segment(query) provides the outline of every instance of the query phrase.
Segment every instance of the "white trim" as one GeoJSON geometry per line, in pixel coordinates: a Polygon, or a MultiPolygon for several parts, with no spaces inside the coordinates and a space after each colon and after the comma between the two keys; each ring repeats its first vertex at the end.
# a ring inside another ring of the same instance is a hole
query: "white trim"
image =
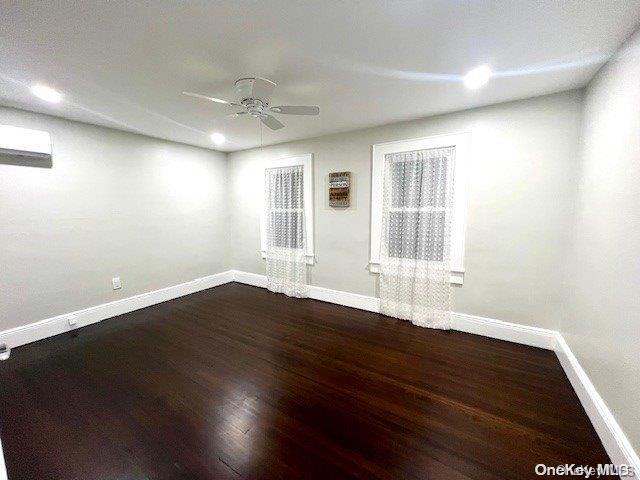
{"type": "MultiPolygon", "coordinates": [[[[453,271],[453,269],[450,273],[450,284],[463,285],[464,277],[464,271],[453,271]]],[[[380,273],[380,263],[369,263],[369,271],[372,273],[380,273]]]]}
{"type": "Polygon", "coordinates": [[[633,467],[635,474],[632,478],[640,479],[640,460],[622,429],[600,395],[561,334],[556,331],[556,353],[564,370],[579,398],[597,433],[613,463],[618,465],[625,464],[633,467]]]}
{"type": "Polygon", "coordinates": [[[551,350],[555,349],[555,339],[556,331],[547,329],[508,322],[469,314],[452,312],[452,329],[464,332],[512,342],[541,348],[551,350]]]}
{"type": "Polygon", "coordinates": [[[232,270],[233,277],[233,281],[245,284],[262,288],[266,288],[267,282],[266,275],[264,275],[246,272],[236,270],[232,270]]]}
{"type": "MultiPolygon", "coordinates": [[[[308,285],[309,298],[359,309],[379,313],[379,299],[373,297],[347,292],[334,290],[318,286],[308,285]]],[[[233,275],[234,281],[262,288],[266,288],[267,282],[265,275],[245,272],[234,270],[233,275]]]]}
{"type": "Polygon", "coordinates": [[[459,275],[455,275],[455,283],[462,284],[464,269],[464,254],[466,206],[466,175],[467,165],[470,161],[471,149],[471,133],[466,132],[452,134],[440,135],[414,139],[409,139],[372,145],[372,177],[371,200],[370,266],[370,270],[375,273],[375,266],[379,265],[382,223],[382,209],[384,158],[386,154],[393,153],[451,146],[456,146],[456,155],[454,165],[454,199],[451,254],[451,271],[459,275]]]}
{"type": "MultiPolygon", "coordinates": [[[[555,348],[556,331],[530,326],[518,324],[462,313],[453,312],[452,317],[452,329],[513,342],[551,350],[555,348]]],[[[379,312],[379,298],[309,285],[309,298],[377,313],[379,312]]],[[[263,288],[266,288],[266,276],[264,275],[233,270],[234,281],[263,288]]]]}
{"type": "MultiPolygon", "coordinates": [[[[230,270],[188,282],[92,307],[60,315],[22,326],[0,332],[0,343],[6,343],[9,348],[13,348],[104,320],[116,316],[206,289],[234,281],[266,289],[266,275],[230,270]],[[76,325],[70,327],[67,319],[71,316],[75,317],[76,325]]],[[[461,313],[453,313],[452,329],[549,349],[553,349],[555,345],[555,331],[517,324],[461,313]]],[[[377,313],[379,309],[379,298],[309,285],[309,296],[314,299],[377,313]]]]}
{"type": "Polygon", "coordinates": [[[53,317],[0,332],[0,343],[6,343],[8,347],[12,348],[66,332],[116,316],[163,302],[233,281],[232,270],[196,279],[192,281],[149,292],[53,317]],[[69,316],[73,316],[77,323],[73,326],[69,326],[69,316]]]}
{"type": "MultiPolygon", "coordinates": [[[[296,156],[280,158],[266,161],[264,166],[264,170],[275,168],[279,168],[297,166],[303,166],[303,186],[306,244],[306,252],[307,264],[313,264],[315,259],[314,252],[314,231],[313,227],[314,223],[313,192],[313,156],[311,153],[296,156]]],[[[260,223],[261,253],[264,258],[264,253],[267,249],[266,224],[266,220],[264,217],[264,179],[263,181],[263,192],[260,204],[260,223]]]]}
{"type": "Polygon", "coordinates": [[[0,441],[0,480],[8,480],[7,472],[6,471],[6,467],[3,454],[3,450],[1,440],[0,441]]]}
{"type": "MultiPolygon", "coordinates": [[[[311,255],[305,254],[305,261],[307,265],[313,265],[315,262],[315,255],[311,255]]],[[[264,250],[261,250],[261,257],[264,259],[266,259],[266,254],[268,253],[264,250]]]]}
{"type": "Polygon", "coordinates": [[[364,295],[341,291],[310,285],[309,288],[309,297],[313,299],[372,312],[379,312],[379,299],[374,297],[364,295]]]}

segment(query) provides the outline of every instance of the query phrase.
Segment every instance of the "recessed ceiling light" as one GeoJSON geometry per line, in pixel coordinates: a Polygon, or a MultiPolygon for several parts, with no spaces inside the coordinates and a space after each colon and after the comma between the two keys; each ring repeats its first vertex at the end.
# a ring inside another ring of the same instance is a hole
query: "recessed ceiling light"
{"type": "Polygon", "coordinates": [[[222,145],[226,140],[225,136],[223,134],[219,133],[216,132],[216,133],[211,134],[210,139],[217,145],[222,145]]]}
{"type": "Polygon", "coordinates": [[[55,90],[42,84],[38,84],[31,87],[32,93],[41,99],[51,103],[59,103],[62,99],[62,94],[55,90]]]}
{"type": "Polygon", "coordinates": [[[464,83],[467,88],[472,89],[477,89],[486,84],[492,75],[492,71],[490,67],[486,65],[482,65],[473,69],[465,75],[464,79],[464,83]]]}

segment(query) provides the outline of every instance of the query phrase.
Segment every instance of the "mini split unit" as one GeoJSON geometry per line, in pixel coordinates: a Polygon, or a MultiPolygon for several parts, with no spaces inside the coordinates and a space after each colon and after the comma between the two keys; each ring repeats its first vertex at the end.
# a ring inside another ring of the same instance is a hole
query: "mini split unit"
{"type": "Polygon", "coordinates": [[[0,125],[0,154],[24,156],[34,158],[50,160],[52,155],[52,150],[50,134],[48,132],[6,125],[0,125]]]}

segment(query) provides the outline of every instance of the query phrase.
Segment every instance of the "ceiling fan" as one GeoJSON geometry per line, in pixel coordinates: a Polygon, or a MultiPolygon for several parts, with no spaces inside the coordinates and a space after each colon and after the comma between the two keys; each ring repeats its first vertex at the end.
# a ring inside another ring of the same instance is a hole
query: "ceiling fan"
{"type": "Polygon", "coordinates": [[[231,106],[244,108],[240,111],[226,116],[230,118],[237,118],[244,115],[248,115],[259,119],[264,125],[273,130],[283,129],[284,125],[271,113],[291,115],[319,115],[319,106],[293,106],[289,105],[275,106],[270,106],[270,97],[276,87],[276,83],[264,78],[258,77],[251,78],[242,78],[236,81],[234,87],[235,95],[238,100],[235,102],[230,102],[225,100],[196,93],[188,92],[181,92],[185,95],[231,106]]]}

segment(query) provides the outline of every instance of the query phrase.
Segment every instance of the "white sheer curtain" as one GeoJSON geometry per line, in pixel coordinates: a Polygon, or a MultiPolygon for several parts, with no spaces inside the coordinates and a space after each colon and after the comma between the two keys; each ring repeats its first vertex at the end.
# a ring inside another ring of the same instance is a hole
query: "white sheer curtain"
{"type": "Polygon", "coordinates": [[[272,291],[295,297],[306,297],[308,293],[306,278],[307,272],[305,253],[306,249],[306,235],[305,228],[303,166],[295,166],[269,169],[265,170],[265,219],[267,235],[266,265],[267,283],[267,288],[272,291]]]}
{"type": "Polygon", "coordinates": [[[380,260],[380,288],[381,312],[387,315],[408,320],[419,326],[443,329],[450,329],[450,262],[453,191],[453,164],[455,157],[455,147],[448,147],[390,154],[385,156],[383,188],[383,215],[380,260]]]}

